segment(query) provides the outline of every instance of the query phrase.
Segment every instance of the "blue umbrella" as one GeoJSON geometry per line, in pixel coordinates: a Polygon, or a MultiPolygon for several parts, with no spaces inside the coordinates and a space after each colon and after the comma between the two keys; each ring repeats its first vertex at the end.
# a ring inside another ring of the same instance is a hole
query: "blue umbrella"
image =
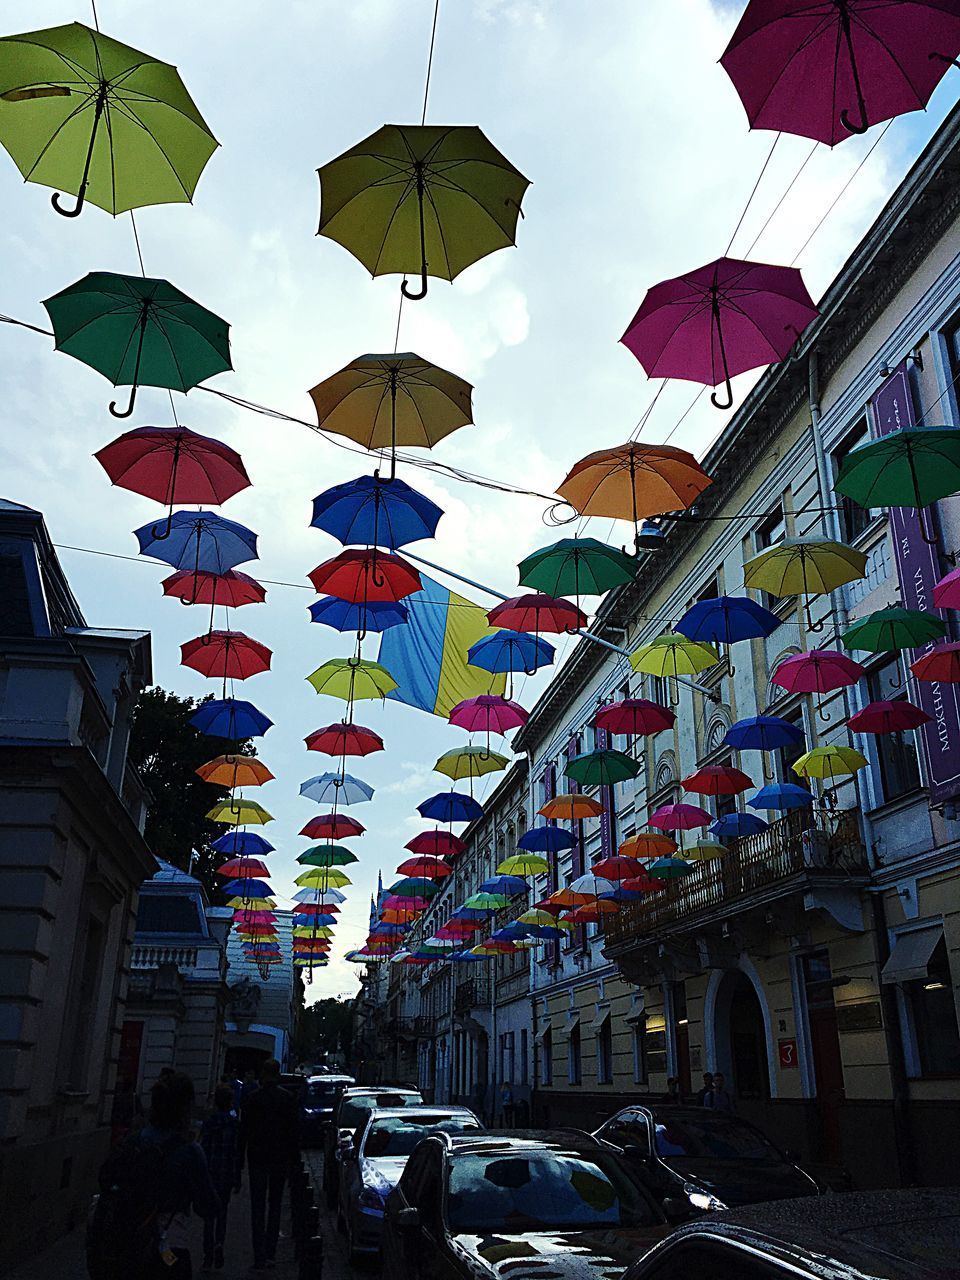
{"type": "Polygon", "coordinates": [[[296,926],[304,926],[311,927],[314,925],[320,926],[329,925],[334,925],[338,923],[338,917],[334,915],[323,914],[311,915],[295,915],[293,917],[293,924],[296,926]]]}
{"type": "Polygon", "coordinates": [[[483,808],[472,797],[453,791],[436,794],[417,806],[419,812],[423,817],[438,822],[447,823],[472,821],[483,816],[483,808]]]}
{"type": "Polygon", "coordinates": [[[745,639],[768,636],[782,624],[781,619],[748,597],[720,596],[715,598],[696,602],[676,625],[675,629],[692,641],[729,644],[745,639]]]}
{"type": "Polygon", "coordinates": [[[230,830],[211,843],[211,848],[219,853],[234,856],[263,856],[275,850],[275,846],[257,833],[234,830],[230,830]]]}
{"type": "Polygon", "coordinates": [[[273,891],[266,882],[258,879],[245,878],[230,881],[223,886],[223,892],[228,897],[242,897],[247,899],[256,898],[266,898],[272,896],[273,891]]]}
{"type": "Polygon", "coordinates": [[[478,920],[484,919],[492,913],[490,909],[481,909],[469,908],[465,906],[460,906],[451,914],[451,919],[478,920]]]}
{"type": "Polygon", "coordinates": [[[326,531],[345,545],[378,546],[393,551],[411,542],[434,537],[439,520],[444,512],[437,505],[397,477],[389,480],[377,476],[365,475],[326,490],[314,499],[311,525],[326,531]]]}
{"type": "Polygon", "coordinates": [[[767,829],[769,824],[763,819],[755,815],[741,812],[736,812],[725,815],[717,820],[710,828],[711,833],[721,839],[736,838],[756,834],[767,829]]]}
{"type": "Polygon", "coordinates": [[[247,701],[230,698],[211,700],[202,704],[190,719],[190,723],[202,733],[235,741],[264,735],[274,722],[247,701]]]}
{"type": "Polygon", "coordinates": [[[503,895],[509,897],[527,893],[529,887],[527,882],[520,877],[502,874],[486,880],[480,884],[478,892],[503,895]]]}
{"type": "Polygon", "coordinates": [[[409,615],[406,606],[399,602],[380,602],[354,603],[332,597],[323,597],[308,606],[312,622],[323,624],[341,632],[352,631],[366,631],[370,633],[380,633],[394,626],[406,623],[409,615]]]}
{"type": "Polygon", "coordinates": [[[795,724],[775,716],[762,715],[737,721],[727,731],[724,741],[731,746],[739,750],[748,749],[771,751],[795,745],[803,742],[805,738],[804,731],[795,724]]]}
{"type": "Polygon", "coordinates": [[[169,533],[163,533],[167,522],[149,522],[133,532],[138,540],[140,554],[158,559],[180,570],[211,572],[220,575],[239,564],[257,558],[257,535],[246,527],[209,511],[175,511],[170,519],[169,533]]]}
{"type": "Polygon", "coordinates": [[[645,897],[645,893],[641,891],[624,889],[622,886],[618,886],[615,890],[599,895],[601,899],[611,900],[615,902],[627,902],[639,899],[645,897]]]}
{"type": "Polygon", "coordinates": [[[555,649],[551,644],[537,636],[527,633],[501,630],[482,638],[469,648],[467,656],[469,664],[496,674],[522,672],[532,676],[538,668],[553,663],[555,656],[555,649]]]}
{"type": "Polygon", "coordinates": [[[323,773],[307,780],[300,785],[300,795],[319,804],[350,805],[371,800],[374,794],[374,789],[366,783],[349,774],[323,773]]]}
{"type": "Polygon", "coordinates": [[[490,934],[489,941],[510,941],[512,942],[525,937],[531,936],[527,926],[519,924],[518,922],[513,922],[490,934]]]}
{"type": "Polygon", "coordinates": [[[469,950],[455,952],[450,954],[449,959],[459,962],[478,962],[482,963],[486,957],[474,954],[469,950]]]}
{"type": "Polygon", "coordinates": [[[811,806],[814,799],[811,793],[799,785],[788,783],[775,783],[763,787],[747,803],[751,808],[761,809],[791,810],[811,806]]]}
{"type": "Polygon", "coordinates": [[[558,826],[537,826],[524,833],[518,840],[518,847],[530,852],[543,853],[553,853],[572,848],[576,845],[576,837],[570,832],[558,826]]]}

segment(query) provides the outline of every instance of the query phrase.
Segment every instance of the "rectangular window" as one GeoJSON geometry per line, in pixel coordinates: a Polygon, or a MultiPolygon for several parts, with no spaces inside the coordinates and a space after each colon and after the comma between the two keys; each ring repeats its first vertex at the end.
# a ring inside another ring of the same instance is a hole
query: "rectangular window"
{"type": "Polygon", "coordinates": [[[552,1029],[548,1028],[542,1038],[540,1048],[540,1081],[543,1086],[552,1086],[553,1072],[553,1058],[552,1029]]]}
{"type": "Polygon", "coordinates": [[[86,1088],[93,1026],[95,1019],[104,944],[104,928],[102,922],[92,915],[88,919],[82,958],[76,991],[76,1016],[69,1065],[68,1084],[78,1091],[86,1088]]]}
{"type": "Polygon", "coordinates": [[[960,1076],[960,1042],[955,999],[945,941],[941,938],[927,966],[927,977],[904,983],[904,995],[908,1002],[915,1040],[921,1076],[960,1076]]]}
{"type": "MultiPolygon", "coordinates": [[[[875,735],[881,785],[884,802],[890,802],[919,790],[922,785],[915,732],[909,731],[875,735]]],[[[897,701],[906,700],[907,692],[899,660],[894,656],[868,674],[867,684],[870,701],[897,701]]]]}
{"type": "Polygon", "coordinates": [[[522,1028],[520,1035],[520,1058],[519,1071],[521,1084],[525,1085],[529,1084],[528,1054],[528,1032],[526,1028],[522,1028]]]}
{"type": "Polygon", "coordinates": [[[648,1076],[646,1057],[646,1016],[642,1014],[635,1017],[632,1021],[633,1075],[634,1083],[646,1085],[648,1076]]]}
{"type": "Polygon", "coordinates": [[[611,1019],[608,1013],[596,1036],[597,1070],[597,1079],[599,1084],[608,1084],[612,1083],[613,1076],[611,1019]]]}
{"type": "MultiPolygon", "coordinates": [[[[781,505],[767,516],[755,531],[756,550],[759,552],[776,545],[783,541],[787,534],[785,515],[781,505]]],[[[761,592],[761,600],[765,608],[773,609],[778,606],[783,598],[772,595],[766,592],[761,592]]]]}
{"type": "Polygon", "coordinates": [[[581,1037],[579,1022],[570,1030],[568,1045],[568,1082],[573,1085],[580,1085],[582,1081],[582,1070],[581,1037]]]}
{"type": "MultiPolygon", "coordinates": [[[[852,543],[868,527],[876,513],[863,507],[846,496],[840,495],[840,520],[843,542],[852,543]]],[[[853,449],[870,441],[870,433],[866,419],[861,419],[832,453],[832,459],[834,478],[838,475],[843,462],[853,449]]]]}

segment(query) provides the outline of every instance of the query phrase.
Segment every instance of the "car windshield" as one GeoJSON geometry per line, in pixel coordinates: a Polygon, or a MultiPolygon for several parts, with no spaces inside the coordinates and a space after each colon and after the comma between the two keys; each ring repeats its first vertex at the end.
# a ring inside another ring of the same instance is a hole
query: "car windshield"
{"type": "Polygon", "coordinates": [[[366,1133],[361,1154],[369,1158],[408,1156],[423,1138],[432,1133],[460,1133],[470,1130],[477,1130],[480,1126],[474,1117],[466,1115],[453,1115],[439,1113],[413,1115],[409,1117],[390,1117],[373,1121],[366,1133]]]}
{"type": "Polygon", "coordinates": [[[689,1159],[771,1161],[779,1162],[782,1158],[779,1153],[758,1131],[727,1116],[705,1110],[705,1112],[655,1118],[655,1144],[657,1154],[664,1158],[677,1157],[689,1159]]]}
{"type": "Polygon", "coordinates": [[[390,1109],[422,1104],[422,1098],[419,1094],[378,1093],[372,1094],[357,1095],[344,1099],[341,1109],[339,1125],[343,1128],[356,1128],[366,1119],[369,1112],[374,1109],[390,1109]]]}
{"type": "Polygon", "coordinates": [[[304,1099],[307,1105],[331,1105],[335,1098],[343,1089],[343,1084],[333,1081],[312,1081],[304,1087],[304,1099]]]}
{"type": "Polygon", "coordinates": [[[512,1233],[596,1227],[641,1227],[657,1221],[645,1197],[617,1157],[600,1152],[590,1154],[518,1149],[491,1154],[466,1154],[454,1157],[450,1165],[447,1206],[448,1225],[453,1234],[512,1233]]]}

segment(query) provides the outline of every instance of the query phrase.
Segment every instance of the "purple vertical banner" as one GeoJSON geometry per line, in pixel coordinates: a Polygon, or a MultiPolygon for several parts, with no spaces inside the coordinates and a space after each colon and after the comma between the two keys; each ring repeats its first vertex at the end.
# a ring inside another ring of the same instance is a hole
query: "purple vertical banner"
{"type": "MultiPolygon", "coordinates": [[[[917,703],[932,719],[918,731],[926,761],[930,800],[935,806],[960,794],[960,709],[957,684],[919,681],[914,682],[917,703]]],[[[911,508],[896,507],[889,510],[890,534],[893,545],[903,607],[944,617],[933,605],[933,588],[942,575],[937,550],[924,541],[919,513],[911,508]]],[[[899,429],[914,427],[917,423],[907,365],[905,360],[888,377],[871,401],[874,432],[878,438],[899,429]]],[[[914,661],[934,647],[933,641],[908,653],[908,661],[914,661]]]]}
{"type": "MultiPolygon", "coordinates": [[[[603,812],[600,816],[601,857],[605,858],[613,855],[615,851],[616,835],[616,809],[615,792],[613,786],[604,786],[599,789],[598,798],[603,807],[603,812]]],[[[605,750],[612,744],[607,730],[598,728],[596,732],[596,746],[598,750],[605,750]]]]}

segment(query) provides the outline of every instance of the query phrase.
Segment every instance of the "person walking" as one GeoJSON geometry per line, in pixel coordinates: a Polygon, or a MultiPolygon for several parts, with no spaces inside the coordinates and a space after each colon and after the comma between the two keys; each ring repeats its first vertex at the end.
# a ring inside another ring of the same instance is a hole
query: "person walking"
{"type": "Polygon", "coordinates": [[[501,1085],[500,1092],[500,1100],[502,1121],[504,1128],[512,1128],[514,1124],[514,1100],[512,1084],[508,1081],[504,1081],[501,1085]]]}
{"type": "Polygon", "coordinates": [[[206,1156],[210,1175],[220,1201],[219,1212],[204,1219],[203,1269],[221,1269],[225,1266],[224,1253],[228,1209],[231,1193],[240,1191],[241,1179],[240,1122],[233,1113],[233,1091],[229,1083],[220,1083],[214,1092],[214,1110],[203,1122],[199,1142],[206,1156]]]}
{"type": "Polygon", "coordinates": [[[703,1087],[695,1094],[695,1100],[697,1105],[702,1106],[706,1105],[706,1097],[712,1092],[714,1080],[714,1074],[706,1071],[703,1075],[703,1087]]]}
{"type": "Polygon", "coordinates": [[[280,1063],[275,1059],[269,1059],[263,1065],[260,1076],[260,1087],[245,1099],[241,1113],[241,1156],[246,1155],[250,1191],[254,1270],[261,1270],[275,1261],[279,1232],[284,1185],[299,1153],[298,1106],[296,1099],[280,1086],[280,1063]]]}
{"type": "Polygon", "coordinates": [[[703,1105],[707,1108],[731,1113],[735,1110],[732,1095],[727,1091],[723,1074],[718,1072],[713,1075],[712,1089],[704,1098],[703,1105]]]}

